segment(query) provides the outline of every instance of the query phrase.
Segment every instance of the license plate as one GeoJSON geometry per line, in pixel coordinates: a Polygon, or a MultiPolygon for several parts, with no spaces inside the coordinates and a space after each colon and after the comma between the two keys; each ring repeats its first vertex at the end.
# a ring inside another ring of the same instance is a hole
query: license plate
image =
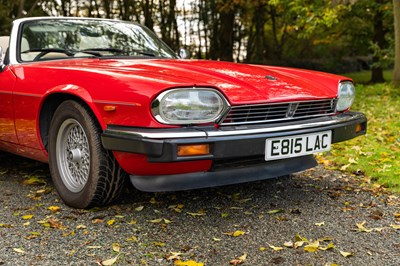
{"type": "Polygon", "coordinates": [[[331,146],[331,131],[325,131],[316,133],[275,138],[267,139],[266,144],[265,161],[302,156],[311,154],[330,150],[331,146]]]}

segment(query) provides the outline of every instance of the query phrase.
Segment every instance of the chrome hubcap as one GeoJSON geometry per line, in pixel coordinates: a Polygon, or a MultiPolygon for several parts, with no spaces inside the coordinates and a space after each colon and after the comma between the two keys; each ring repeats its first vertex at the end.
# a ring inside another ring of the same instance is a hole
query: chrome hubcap
{"type": "Polygon", "coordinates": [[[86,184],[88,180],[90,168],[90,155],[89,144],[85,132],[79,122],[74,119],[67,119],[62,124],[59,130],[56,143],[57,163],[62,181],[69,190],[76,193],[82,190],[86,184]]]}

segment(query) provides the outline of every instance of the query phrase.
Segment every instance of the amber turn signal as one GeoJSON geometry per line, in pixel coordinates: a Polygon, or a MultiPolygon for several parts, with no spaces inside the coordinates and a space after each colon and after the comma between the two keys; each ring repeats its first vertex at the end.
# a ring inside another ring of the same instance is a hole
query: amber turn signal
{"type": "Polygon", "coordinates": [[[107,112],[111,112],[116,110],[116,106],[107,105],[103,107],[103,110],[107,112]]]}
{"type": "Polygon", "coordinates": [[[209,148],[209,144],[196,144],[194,145],[178,145],[178,150],[177,155],[180,156],[194,156],[205,155],[209,154],[210,149],[209,148]]]}
{"type": "Polygon", "coordinates": [[[356,124],[356,130],[355,128],[356,133],[358,133],[362,131],[363,129],[363,128],[362,124],[356,124]]]}

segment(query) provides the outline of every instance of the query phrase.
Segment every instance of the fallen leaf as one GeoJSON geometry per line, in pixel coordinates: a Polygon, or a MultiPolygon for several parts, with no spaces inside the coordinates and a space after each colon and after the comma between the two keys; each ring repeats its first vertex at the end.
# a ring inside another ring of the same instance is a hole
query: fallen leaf
{"type": "Polygon", "coordinates": [[[184,208],[184,205],[182,204],[178,204],[176,205],[172,205],[167,208],[174,210],[176,212],[181,213],[183,208],[184,208]]]}
{"type": "Polygon", "coordinates": [[[53,218],[49,219],[48,218],[48,222],[51,228],[63,230],[67,228],[64,226],[63,226],[62,222],[56,219],[51,219],[53,218]]]}
{"type": "Polygon", "coordinates": [[[280,209],[275,209],[277,210],[273,210],[266,212],[271,215],[284,212],[284,210],[280,209]]]}
{"type": "Polygon", "coordinates": [[[315,225],[320,227],[325,225],[325,222],[318,222],[320,223],[315,223],[315,225]]]}
{"type": "Polygon", "coordinates": [[[36,197],[39,197],[44,194],[49,194],[51,192],[51,188],[44,188],[46,189],[41,189],[36,191],[35,194],[36,197]]]}
{"type": "Polygon", "coordinates": [[[304,245],[304,250],[308,252],[316,252],[319,248],[319,241],[314,241],[314,242],[309,244],[305,246],[304,245]]]}
{"type": "Polygon", "coordinates": [[[234,265],[238,265],[244,263],[247,257],[247,254],[243,254],[243,255],[236,259],[231,260],[229,263],[230,264],[236,266],[234,265]]]}
{"type": "Polygon", "coordinates": [[[174,263],[175,266],[204,266],[204,263],[200,262],[197,262],[192,260],[186,261],[176,260],[174,263]]]}
{"type": "Polygon", "coordinates": [[[119,256],[119,253],[117,256],[111,259],[106,260],[101,262],[101,265],[106,266],[110,266],[114,264],[117,260],[119,256]]]}
{"type": "Polygon", "coordinates": [[[108,221],[107,220],[107,224],[110,226],[114,224],[115,222],[116,224],[116,220],[112,219],[108,221]]]}
{"type": "Polygon", "coordinates": [[[245,232],[238,230],[233,233],[233,237],[237,237],[245,234],[245,232]]]}
{"type": "Polygon", "coordinates": [[[152,204],[156,204],[157,202],[155,198],[153,197],[152,197],[149,202],[152,204]]]}
{"type": "Polygon", "coordinates": [[[63,237],[72,236],[76,235],[75,234],[75,231],[73,230],[69,232],[67,232],[62,234],[63,237]]]}
{"type": "Polygon", "coordinates": [[[205,211],[199,211],[195,213],[193,212],[188,212],[186,213],[194,217],[199,216],[205,216],[206,215],[205,211]]]}
{"type": "Polygon", "coordinates": [[[214,236],[213,241],[218,242],[222,240],[219,238],[215,238],[214,236]]]}
{"type": "Polygon", "coordinates": [[[13,226],[14,225],[8,224],[0,223],[0,228],[12,228],[13,226]]]}
{"type": "Polygon", "coordinates": [[[31,240],[29,239],[34,239],[40,236],[40,233],[36,232],[30,232],[29,235],[24,237],[26,239],[31,240]]]}
{"type": "Polygon", "coordinates": [[[153,242],[153,244],[154,246],[163,247],[166,245],[164,242],[153,242]]]}
{"type": "Polygon", "coordinates": [[[35,216],[33,215],[25,215],[21,217],[23,220],[28,220],[33,218],[35,216]]]}
{"type": "Polygon", "coordinates": [[[33,177],[29,177],[29,178],[24,180],[23,182],[22,180],[22,184],[27,185],[46,185],[47,183],[42,179],[38,177],[32,176],[33,177]]]}
{"type": "Polygon", "coordinates": [[[284,242],[284,246],[288,248],[293,248],[294,247],[294,243],[290,241],[286,241],[288,242],[284,242]]]}
{"type": "Polygon", "coordinates": [[[177,252],[171,252],[171,255],[170,255],[165,259],[170,260],[180,260],[180,255],[184,254],[183,253],[177,252]]]}
{"type": "Polygon", "coordinates": [[[320,250],[324,251],[335,248],[334,244],[331,242],[326,246],[320,246],[319,249],[320,250]]]}
{"type": "Polygon", "coordinates": [[[21,254],[25,253],[25,251],[23,249],[19,248],[13,248],[14,251],[21,254]]]}
{"type": "Polygon", "coordinates": [[[347,165],[343,165],[340,169],[341,171],[345,171],[351,164],[345,164],[347,165]]]}
{"type": "Polygon", "coordinates": [[[364,221],[360,223],[356,223],[356,225],[358,229],[359,232],[364,232],[368,233],[373,231],[373,229],[368,229],[364,227],[364,224],[367,222],[365,221],[364,221]]]}
{"type": "Polygon", "coordinates": [[[340,254],[344,257],[349,257],[355,255],[351,252],[348,252],[340,251],[340,254]]]}
{"type": "Polygon", "coordinates": [[[299,247],[303,246],[305,242],[306,241],[296,241],[293,246],[295,250],[296,249],[299,247]]]}
{"type": "Polygon", "coordinates": [[[104,220],[102,219],[95,218],[97,219],[93,219],[92,222],[94,224],[99,224],[104,222],[104,220]]]}
{"type": "Polygon", "coordinates": [[[144,206],[140,206],[134,209],[137,211],[142,211],[144,208],[144,206]]]}
{"type": "Polygon", "coordinates": [[[260,247],[259,249],[260,251],[264,251],[268,249],[265,247],[260,247]]]}
{"type": "Polygon", "coordinates": [[[283,247],[273,246],[274,245],[269,245],[269,247],[275,251],[280,251],[284,249],[283,247]]]}
{"type": "Polygon", "coordinates": [[[243,231],[238,230],[234,232],[230,232],[224,233],[223,234],[235,237],[237,237],[245,234],[245,232],[243,231]]]}
{"type": "Polygon", "coordinates": [[[56,213],[60,211],[60,207],[58,206],[51,206],[47,208],[49,209],[47,210],[53,211],[51,212],[56,213]]]}
{"type": "Polygon", "coordinates": [[[126,241],[129,241],[127,242],[131,241],[138,242],[138,240],[136,236],[131,236],[131,237],[126,239],[126,241]]]}
{"type": "Polygon", "coordinates": [[[76,229],[79,229],[77,230],[81,229],[85,229],[88,227],[82,224],[81,224],[77,226],[76,225],[76,229]]]}
{"type": "Polygon", "coordinates": [[[351,164],[356,164],[359,162],[355,160],[356,159],[350,158],[349,158],[348,162],[351,164]]]}
{"type": "Polygon", "coordinates": [[[117,243],[113,243],[112,246],[112,250],[115,252],[120,253],[121,249],[121,245],[117,243]]]}
{"type": "Polygon", "coordinates": [[[295,236],[295,240],[298,241],[300,241],[309,242],[307,238],[301,236],[297,233],[295,236]]]}
{"type": "Polygon", "coordinates": [[[394,228],[392,229],[400,230],[400,225],[396,224],[391,224],[390,227],[394,228]]]}

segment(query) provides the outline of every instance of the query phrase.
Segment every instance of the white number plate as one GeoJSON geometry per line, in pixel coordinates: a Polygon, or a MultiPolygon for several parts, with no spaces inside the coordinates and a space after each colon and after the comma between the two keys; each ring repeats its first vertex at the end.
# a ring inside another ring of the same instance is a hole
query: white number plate
{"type": "Polygon", "coordinates": [[[327,131],[323,132],[315,133],[303,135],[298,135],[287,137],[272,138],[266,140],[266,146],[265,159],[266,161],[286,158],[302,156],[324,151],[330,150],[331,146],[331,131],[327,131]]]}

